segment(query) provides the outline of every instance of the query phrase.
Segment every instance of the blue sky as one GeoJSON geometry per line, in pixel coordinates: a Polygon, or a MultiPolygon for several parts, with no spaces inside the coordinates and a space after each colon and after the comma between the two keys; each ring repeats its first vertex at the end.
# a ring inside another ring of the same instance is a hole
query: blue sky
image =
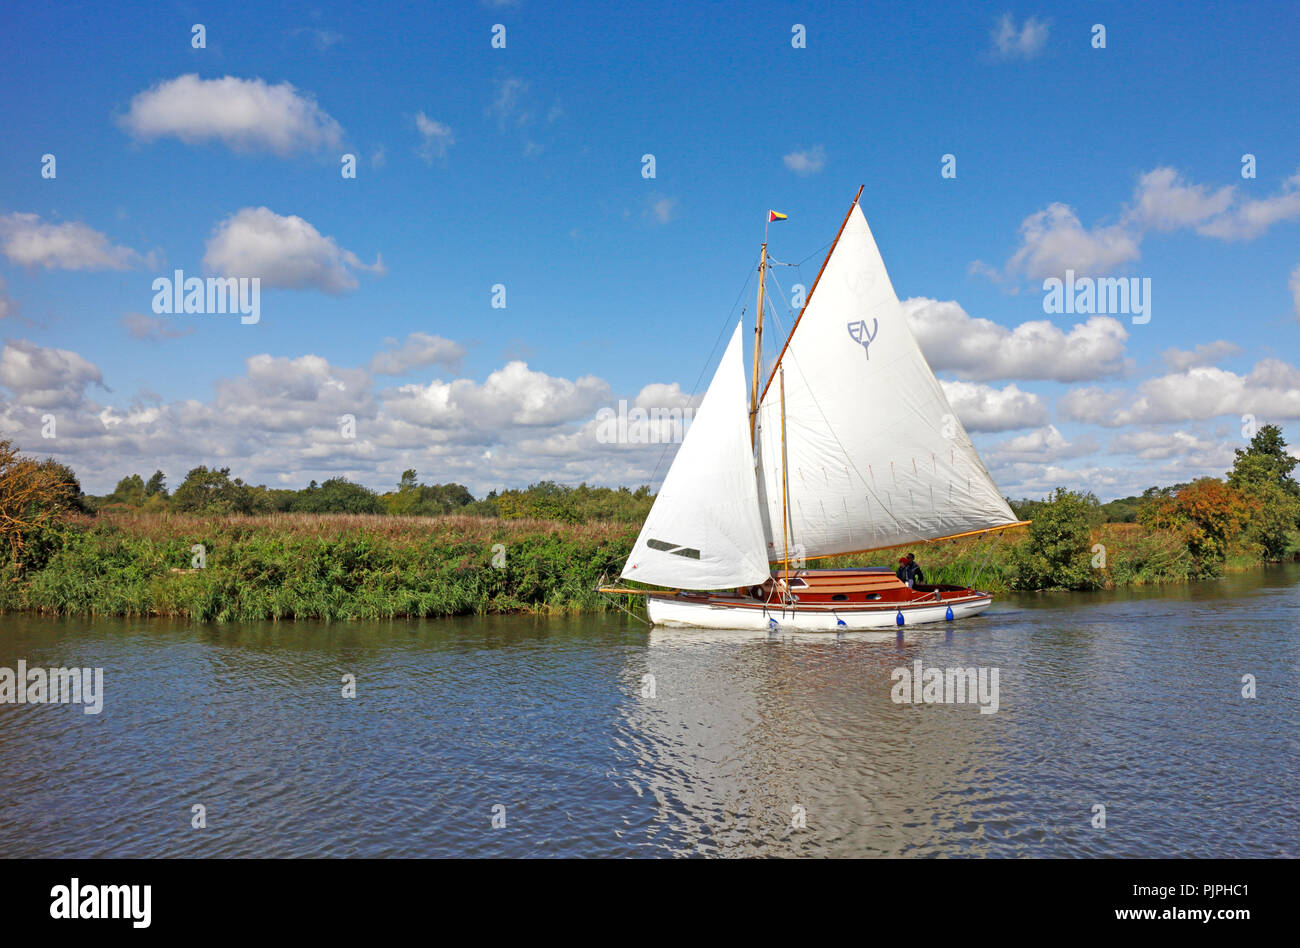
{"type": "Polygon", "coordinates": [[[636,485],[663,471],[661,446],[599,445],[592,435],[595,412],[619,401],[687,406],[754,263],[768,207],[790,215],[770,232],[773,256],[804,266],[774,273],[783,287],[810,282],[858,184],[867,184],[861,203],[924,347],[1004,493],[1038,495],[1058,484],[1094,489],[1103,499],[1227,469],[1247,412],[1300,436],[1300,120],[1294,107],[1300,13],[1284,2],[1222,10],[1196,3],[1054,5],[552,4],[522,1],[417,7],[338,4],[7,5],[1,15],[0,294],[0,431],[25,449],[69,461],[90,490],[107,491],[125,473],[163,468],[173,486],[196,463],[219,463],[255,482],[293,486],[340,473],[383,490],[407,467],[483,491],[540,479],[636,485]],[[262,273],[261,320],[151,314],[154,278],[235,272],[262,273]],[[1081,273],[1151,279],[1151,321],[1043,313],[1043,277],[1069,266],[1081,273]],[[339,441],[337,416],[356,416],[357,438],[339,441]],[[356,179],[340,176],[340,155],[356,155],[356,179]],[[942,155],[955,155],[957,177],[940,177],[942,155]],[[191,46],[193,24],[206,27],[206,49],[191,46]],[[56,178],[41,177],[44,154],[56,156],[56,178]],[[506,48],[492,48],[493,24],[505,26],[506,48]],[[494,284],[506,287],[506,308],[491,306],[494,284]],[[1093,48],[1093,24],[1105,25],[1106,48],[1093,48]],[[642,177],[642,155],[655,155],[655,178],[642,177]],[[794,24],[806,27],[806,48],[791,45],[794,24]],[[1256,178],[1241,176],[1246,153],[1255,156],[1256,178]],[[1060,339],[1021,326],[1048,321],[1060,339]],[[40,436],[50,413],[58,434],[40,436]]]}

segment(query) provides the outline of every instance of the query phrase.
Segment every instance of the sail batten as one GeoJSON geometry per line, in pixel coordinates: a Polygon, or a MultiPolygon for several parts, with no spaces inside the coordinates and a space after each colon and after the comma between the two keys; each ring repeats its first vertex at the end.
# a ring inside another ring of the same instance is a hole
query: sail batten
{"type": "Polygon", "coordinates": [[[909,329],[868,224],[855,202],[819,277],[817,295],[809,300],[783,348],[778,367],[784,367],[784,418],[777,391],[769,384],[760,401],[755,434],[759,496],[770,559],[779,559],[783,516],[789,515],[792,549],[807,558],[925,541],[1018,522],[996,488],[909,329]],[[783,473],[791,495],[782,503],[783,473]]]}

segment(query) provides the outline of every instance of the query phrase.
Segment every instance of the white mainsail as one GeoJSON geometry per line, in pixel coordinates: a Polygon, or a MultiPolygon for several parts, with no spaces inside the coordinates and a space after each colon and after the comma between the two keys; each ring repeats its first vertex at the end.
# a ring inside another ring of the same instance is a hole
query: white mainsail
{"type": "Polygon", "coordinates": [[[782,378],[773,378],[759,406],[757,442],[759,488],[770,559],[784,559],[787,541],[791,552],[813,557],[933,539],[1017,522],[984,466],[911,333],[865,217],[855,204],[783,356],[785,463],[782,457],[782,378]],[[783,536],[783,469],[788,482],[788,542],[783,536]]]}
{"type": "Polygon", "coordinates": [[[625,578],[656,585],[692,589],[716,589],[761,583],[770,577],[768,554],[761,520],[748,420],[747,389],[741,350],[741,326],[739,322],[718,368],[660,490],[621,575],[625,578]]]}

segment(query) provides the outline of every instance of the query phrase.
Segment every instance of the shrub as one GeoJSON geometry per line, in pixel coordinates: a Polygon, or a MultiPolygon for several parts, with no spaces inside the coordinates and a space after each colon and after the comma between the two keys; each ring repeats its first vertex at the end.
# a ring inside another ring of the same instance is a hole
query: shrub
{"type": "Polygon", "coordinates": [[[0,542],[10,562],[22,567],[26,553],[32,553],[36,538],[41,537],[62,512],[80,507],[79,501],[82,496],[79,483],[69,469],[51,459],[43,462],[20,455],[12,442],[4,440],[0,442],[0,542]]]}
{"type": "Polygon", "coordinates": [[[1091,493],[1074,492],[1058,487],[1046,501],[1036,504],[1027,539],[1013,550],[1012,561],[1014,569],[1013,588],[1024,589],[1062,588],[1075,590],[1095,588],[1103,583],[1103,576],[1093,567],[1090,546],[1091,529],[1100,517],[1098,500],[1091,493]]]}
{"type": "Polygon", "coordinates": [[[312,482],[308,489],[299,493],[290,507],[293,512],[311,513],[337,513],[366,514],[385,513],[385,508],[378,495],[364,486],[350,482],[340,477],[327,480],[318,487],[312,482]]]}
{"type": "Polygon", "coordinates": [[[1232,542],[1241,535],[1245,527],[1255,516],[1260,502],[1214,478],[1202,478],[1173,492],[1165,491],[1149,492],[1150,496],[1139,512],[1139,522],[1148,528],[1174,530],[1182,536],[1191,556],[1194,578],[1201,578],[1220,575],[1232,542]]]}

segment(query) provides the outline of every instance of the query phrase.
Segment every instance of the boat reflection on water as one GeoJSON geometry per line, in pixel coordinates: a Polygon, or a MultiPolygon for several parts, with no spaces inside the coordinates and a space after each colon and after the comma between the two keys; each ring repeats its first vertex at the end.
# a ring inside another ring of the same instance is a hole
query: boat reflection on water
{"type": "Polygon", "coordinates": [[[912,629],[901,639],[893,632],[853,632],[835,636],[654,628],[648,634],[640,701],[628,707],[620,724],[620,744],[628,759],[623,775],[639,793],[654,797],[659,807],[644,841],[680,854],[781,855],[803,854],[908,855],[954,853],[954,836],[966,837],[965,855],[984,854],[986,824],[1002,825],[1014,817],[1015,803],[998,790],[1002,714],[980,714],[974,706],[908,705],[891,701],[895,671],[921,658],[929,664],[935,648],[947,653],[943,663],[963,663],[950,628],[912,629]]]}

